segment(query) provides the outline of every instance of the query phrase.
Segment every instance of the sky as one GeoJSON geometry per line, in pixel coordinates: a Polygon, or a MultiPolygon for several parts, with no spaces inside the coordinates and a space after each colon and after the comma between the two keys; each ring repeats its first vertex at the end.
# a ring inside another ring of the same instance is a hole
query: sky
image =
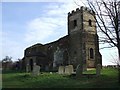
{"type": "MultiPolygon", "coordinates": [[[[1,60],[6,56],[11,56],[15,62],[18,58],[22,59],[24,56],[24,52],[25,48],[26,48],[33,45],[37,43],[40,43],[45,44],[59,39],[59,38],[64,36],[67,35],[67,14],[78,7],[74,2],[73,0],[45,0],[4,0],[0,3],[0,7],[2,7],[0,11],[1,11],[0,22],[1,27],[0,28],[0,42],[1,40],[0,47],[0,51],[2,51],[0,54],[0,60],[1,60]]],[[[102,54],[103,64],[104,65],[114,64],[111,61],[117,57],[117,50],[114,48],[110,48],[108,49],[104,49],[100,50],[101,54],[102,54]]],[[[81,2],[76,1],[80,6],[84,6],[85,5],[81,2]]],[[[100,45],[101,48],[104,45],[100,45]]]]}

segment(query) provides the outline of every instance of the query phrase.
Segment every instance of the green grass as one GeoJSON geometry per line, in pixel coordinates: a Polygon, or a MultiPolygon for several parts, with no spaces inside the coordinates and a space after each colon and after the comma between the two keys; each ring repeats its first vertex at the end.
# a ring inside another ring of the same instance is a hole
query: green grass
{"type": "MultiPolygon", "coordinates": [[[[81,79],[76,79],[75,77],[71,77],[66,75],[60,75],[56,73],[51,74],[47,73],[44,73],[36,77],[31,76],[30,73],[18,72],[5,72],[2,74],[3,82],[2,81],[3,88],[120,88],[120,85],[118,84],[117,77],[117,70],[113,69],[103,69],[101,73],[101,76],[99,77],[93,77],[88,79],[87,77],[79,78],[81,79]]],[[[95,72],[94,70],[90,72],[95,72]]]]}

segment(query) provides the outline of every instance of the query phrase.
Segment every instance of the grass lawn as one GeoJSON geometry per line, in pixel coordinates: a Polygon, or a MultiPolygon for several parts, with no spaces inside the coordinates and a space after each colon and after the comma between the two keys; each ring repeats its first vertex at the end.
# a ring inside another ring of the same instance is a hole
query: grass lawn
{"type": "MultiPolygon", "coordinates": [[[[2,74],[2,87],[5,88],[120,88],[120,86],[117,81],[118,76],[117,75],[117,69],[102,69],[101,76],[99,77],[93,77],[88,79],[87,77],[82,77],[84,78],[77,79],[74,77],[67,76],[63,75],[60,75],[56,73],[51,74],[47,73],[44,73],[36,77],[31,76],[30,73],[18,72],[6,72],[2,74]]],[[[94,70],[91,72],[95,72],[94,70]]]]}

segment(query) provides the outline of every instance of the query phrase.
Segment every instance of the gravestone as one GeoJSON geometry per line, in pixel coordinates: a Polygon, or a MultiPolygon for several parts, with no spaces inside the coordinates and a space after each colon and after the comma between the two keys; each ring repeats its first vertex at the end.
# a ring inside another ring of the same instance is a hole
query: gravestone
{"type": "Polygon", "coordinates": [[[71,75],[74,71],[73,66],[73,65],[68,65],[69,67],[69,71],[71,75]]]}
{"type": "Polygon", "coordinates": [[[70,74],[69,70],[69,66],[65,66],[65,74],[70,74]]]}
{"type": "Polygon", "coordinates": [[[64,74],[64,66],[59,66],[58,73],[60,74],[64,74]]]}
{"type": "Polygon", "coordinates": [[[36,65],[34,65],[33,68],[32,75],[34,76],[38,76],[40,72],[40,66],[36,65]]]}
{"type": "Polygon", "coordinates": [[[30,67],[28,63],[26,66],[26,72],[29,72],[30,71],[30,67]]]}
{"type": "Polygon", "coordinates": [[[73,65],[69,65],[65,67],[65,74],[68,74],[69,75],[73,73],[73,65]]]}
{"type": "Polygon", "coordinates": [[[80,63],[79,65],[77,65],[76,72],[76,76],[78,79],[81,75],[82,77],[82,68],[80,63]]]}
{"type": "Polygon", "coordinates": [[[99,76],[100,76],[101,70],[101,64],[97,64],[96,71],[96,75],[99,76]]]}

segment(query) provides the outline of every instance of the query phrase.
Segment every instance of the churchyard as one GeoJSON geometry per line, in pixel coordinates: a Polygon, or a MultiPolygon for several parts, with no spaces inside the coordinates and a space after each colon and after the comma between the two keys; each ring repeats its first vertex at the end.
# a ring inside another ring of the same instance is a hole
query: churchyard
{"type": "MultiPolygon", "coordinates": [[[[2,88],[120,88],[120,85],[118,83],[118,78],[117,80],[118,76],[117,76],[118,74],[117,69],[113,68],[103,68],[101,71],[101,75],[97,77],[87,77],[77,78],[73,75],[74,76],[69,75],[69,74],[66,70],[65,72],[61,71],[57,72],[41,72],[35,76],[31,73],[29,73],[18,71],[4,71],[2,74],[2,88]],[[66,72],[68,74],[62,74],[66,72]]],[[[94,74],[96,73],[95,68],[94,70],[90,70],[86,72],[83,73],[85,74],[94,74]]],[[[60,69],[63,67],[58,68],[60,69]]],[[[64,67],[67,68],[69,67],[64,67]]],[[[71,70],[70,72],[72,72],[71,70]]]]}

